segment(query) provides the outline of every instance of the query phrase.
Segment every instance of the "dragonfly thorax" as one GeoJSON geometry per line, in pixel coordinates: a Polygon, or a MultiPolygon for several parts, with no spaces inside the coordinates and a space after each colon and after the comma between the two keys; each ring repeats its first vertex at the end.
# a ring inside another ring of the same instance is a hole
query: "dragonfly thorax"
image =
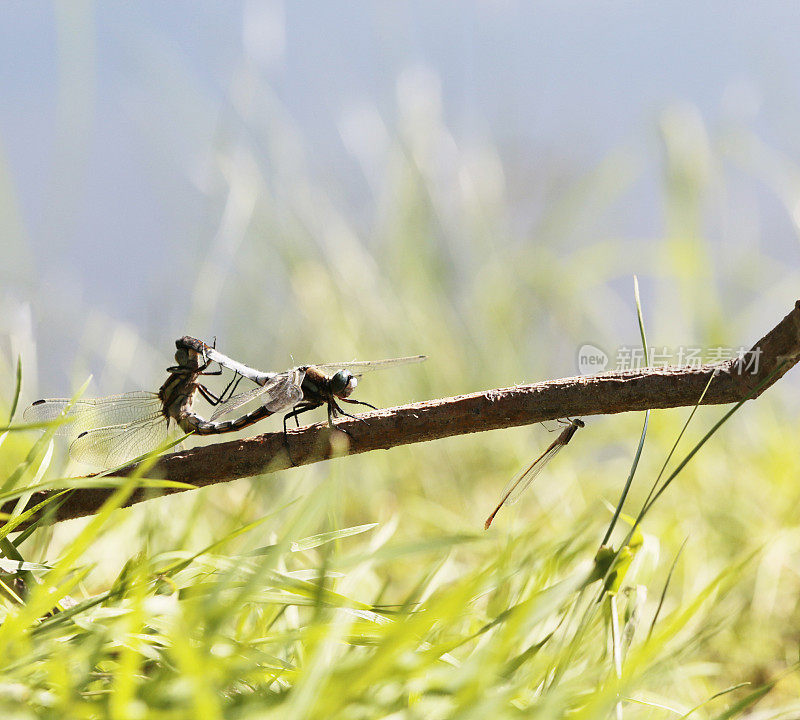
{"type": "Polygon", "coordinates": [[[331,377],[330,384],[330,389],[333,395],[342,398],[349,397],[355,389],[357,385],[357,378],[352,375],[348,370],[340,370],[331,377]]]}

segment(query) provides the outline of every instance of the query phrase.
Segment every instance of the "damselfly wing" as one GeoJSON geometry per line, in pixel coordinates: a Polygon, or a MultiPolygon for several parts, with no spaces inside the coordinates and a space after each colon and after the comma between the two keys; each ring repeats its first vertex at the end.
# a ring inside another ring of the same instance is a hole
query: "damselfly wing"
{"type": "Polygon", "coordinates": [[[533,481],[549,463],[570,441],[578,428],[584,427],[585,423],[579,419],[570,419],[568,425],[542,454],[516,475],[507,483],[502,492],[500,502],[484,523],[487,530],[503,505],[515,503],[533,481]]]}

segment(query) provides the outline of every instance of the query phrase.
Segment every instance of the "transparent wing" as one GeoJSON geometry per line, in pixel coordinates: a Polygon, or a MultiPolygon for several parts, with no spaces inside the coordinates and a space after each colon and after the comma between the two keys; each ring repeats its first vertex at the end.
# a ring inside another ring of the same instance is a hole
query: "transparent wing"
{"type": "Polygon", "coordinates": [[[264,385],[232,396],[229,400],[221,404],[211,417],[212,421],[241,407],[252,400],[260,399],[262,405],[272,412],[277,412],[286,408],[292,407],[301,401],[303,397],[302,384],[305,374],[303,370],[294,369],[283,373],[277,374],[264,385]]]}
{"type": "MultiPolygon", "coordinates": [[[[48,399],[44,400],[40,400],[30,406],[24,411],[23,416],[24,421],[28,423],[48,422],[59,418],[64,410],[70,402],[68,399],[48,399]]],[[[62,425],[56,430],[56,434],[66,435],[68,430],[68,425],[62,425]]],[[[69,415],[75,415],[72,411],[69,415]]]]}
{"type": "Polygon", "coordinates": [[[512,504],[516,502],[521,495],[550,461],[552,460],[565,445],[563,444],[556,444],[544,453],[527,467],[508,482],[501,495],[501,504],[507,503],[512,504]]]}
{"type": "MultiPolygon", "coordinates": [[[[162,402],[156,393],[141,391],[105,397],[76,401],[68,411],[67,416],[75,420],[59,427],[57,434],[64,435],[74,438],[84,432],[103,427],[129,424],[161,412],[162,402]]],[[[59,418],[71,401],[68,398],[40,400],[28,407],[22,416],[26,422],[45,422],[59,418]]]]}
{"type": "Polygon", "coordinates": [[[403,365],[422,362],[428,358],[424,355],[416,355],[406,357],[394,358],[372,361],[359,361],[336,363],[315,364],[314,367],[318,368],[324,371],[346,369],[356,376],[360,376],[367,372],[403,365]]]}
{"type": "Polygon", "coordinates": [[[160,411],[145,417],[140,417],[136,422],[90,429],[79,436],[71,443],[69,451],[72,458],[83,463],[108,468],[123,464],[158,447],[168,439],[168,420],[160,411]]]}

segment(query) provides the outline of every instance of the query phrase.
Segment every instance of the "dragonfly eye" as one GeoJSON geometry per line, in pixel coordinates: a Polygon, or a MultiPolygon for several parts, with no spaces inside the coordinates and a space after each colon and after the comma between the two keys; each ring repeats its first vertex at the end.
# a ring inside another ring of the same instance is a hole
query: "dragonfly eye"
{"type": "Polygon", "coordinates": [[[178,348],[175,354],[175,360],[178,365],[182,367],[186,367],[189,362],[189,354],[186,348],[178,348]]]}
{"type": "Polygon", "coordinates": [[[340,370],[331,378],[330,387],[333,394],[339,397],[346,398],[353,392],[357,385],[357,380],[348,370],[340,370]]]}
{"type": "Polygon", "coordinates": [[[200,354],[195,351],[185,348],[179,348],[175,354],[175,360],[179,367],[190,370],[199,369],[202,364],[200,354]]]}

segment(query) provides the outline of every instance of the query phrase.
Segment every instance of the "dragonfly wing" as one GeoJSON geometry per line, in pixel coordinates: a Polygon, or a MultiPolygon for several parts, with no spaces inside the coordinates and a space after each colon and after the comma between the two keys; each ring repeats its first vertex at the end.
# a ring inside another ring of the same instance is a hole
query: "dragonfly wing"
{"type": "Polygon", "coordinates": [[[168,422],[166,417],[159,411],[132,423],[116,425],[91,429],[78,436],[70,445],[70,455],[79,462],[107,468],[127,463],[137,457],[153,450],[166,441],[168,436],[168,422]]]}
{"type": "Polygon", "coordinates": [[[212,422],[223,416],[241,407],[251,401],[259,397],[268,391],[267,384],[232,396],[227,401],[220,403],[218,407],[211,417],[212,422]]]}
{"type": "MultiPolygon", "coordinates": [[[[39,423],[52,421],[60,417],[70,401],[67,399],[48,399],[38,401],[27,408],[23,414],[23,418],[26,423],[39,423]]],[[[60,425],[55,434],[66,435],[70,430],[70,424],[60,425]]],[[[75,414],[70,411],[70,415],[75,414]]]]}
{"type": "Polygon", "coordinates": [[[502,502],[512,504],[516,502],[522,494],[549,462],[552,460],[565,445],[563,444],[556,444],[526,468],[515,476],[505,487],[501,496],[503,498],[502,502]]]}
{"type": "Polygon", "coordinates": [[[428,357],[424,355],[416,355],[406,357],[394,358],[372,361],[359,361],[336,363],[327,363],[313,366],[324,371],[338,370],[343,369],[349,370],[354,376],[360,376],[367,372],[408,364],[423,362],[428,357]]]}
{"type": "Polygon", "coordinates": [[[283,375],[278,378],[274,388],[270,393],[269,399],[262,404],[272,412],[277,412],[284,409],[293,407],[303,399],[302,383],[306,373],[298,367],[283,375]]]}
{"type": "Polygon", "coordinates": [[[301,387],[305,372],[299,369],[294,369],[287,372],[277,374],[262,386],[253,389],[233,396],[227,401],[221,404],[211,417],[212,421],[237,409],[255,399],[261,399],[261,404],[273,413],[292,406],[302,400],[303,392],[301,387]]]}
{"type": "MultiPolygon", "coordinates": [[[[160,399],[156,393],[141,391],[99,398],[80,400],[72,404],[66,415],[75,420],[60,427],[57,432],[74,438],[86,431],[98,428],[132,423],[156,413],[160,413],[163,407],[160,399]]],[[[46,422],[60,417],[71,401],[62,398],[38,401],[25,410],[23,417],[26,422],[46,422]]]]}

